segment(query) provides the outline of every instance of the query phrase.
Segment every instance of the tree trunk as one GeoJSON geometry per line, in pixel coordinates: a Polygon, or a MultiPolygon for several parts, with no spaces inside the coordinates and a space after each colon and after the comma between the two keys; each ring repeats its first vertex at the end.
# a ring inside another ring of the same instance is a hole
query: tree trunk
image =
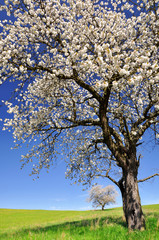
{"type": "Polygon", "coordinates": [[[102,210],[104,210],[104,205],[102,205],[102,210]]]}
{"type": "Polygon", "coordinates": [[[119,187],[121,191],[122,195],[123,205],[123,209],[125,216],[126,222],[129,229],[129,230],[133,230],[136,229],[141,230],[145,229],[145,223],[144,216],[142,210],[141,204],[138,187],[137,178],[138,167],[137,164],[131,164],[128,168],[123,170],[123,176],[121,180],[119,182],[119,187]]]}

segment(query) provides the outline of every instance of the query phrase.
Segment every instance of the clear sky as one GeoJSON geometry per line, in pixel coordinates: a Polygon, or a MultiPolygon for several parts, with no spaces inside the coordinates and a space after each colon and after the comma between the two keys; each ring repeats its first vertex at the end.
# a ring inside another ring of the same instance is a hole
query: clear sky
{"type": "MultiPolygon", "coordinates": [[[[31,168],[28,166],[21,170],[20,169],[21,163],[19,162],[20,156],[26,152],[26,148],[21,148],[18,150],[10,150],[14,145],[13,143],[12,132],[2,131],[3,126],[1,121],[0,123],[0,208],[32,209],[62,210],[82,210],[91,209],[91,204],[85,201],[88,196],[88,191],[82,191],[83,187],[76,185],[70,185],[71,181],[65,178],[65,170],[66,170],[64,161],[59,161],[56,168],[51,168],[48,174],[44,171],[41,172],[40,179],[33,181],[33,177],[30,177],[31,168]]],[[[139,179],[149,176],[158,171],[159,173],[159,146],[152,148],[151,144],[142,146],[142,153],[143,157],[141,160],[141,165],[139,171],[139,179]]],[[[142,204],[159,204],[159,176],[144,183],[139,183],[139,188],[142,204]]],[[[0,100],[7,100],[10,95],[12,89],[10,84],[6,84],[1,86],[0,87],[0,100]]],[[[6,112],[7,109],[4,106],[0,108],[0,118],[4,119],[8,116],[6,112]]],[[[121,196],[119,191],[116,186],[115,187],[119,194],[116,205],[111,205],[111,207],[122,206],[121,196]]],[[[104,186],[112,183],[106,179],[99,179],[98,183],[104,186]]],[[[0,15],[0,19],[5,17],[0,15]]]]}

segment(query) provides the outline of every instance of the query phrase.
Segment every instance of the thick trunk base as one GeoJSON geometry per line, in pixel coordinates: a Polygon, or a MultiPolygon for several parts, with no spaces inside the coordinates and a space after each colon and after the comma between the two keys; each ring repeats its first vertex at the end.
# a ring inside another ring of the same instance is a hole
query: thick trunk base
{"type": "Polygon", "coordinates": [[[144,230],[145,228],[145,221],[144,216],[142,210],[140,198],[138,188],[137,178],[135,173],[133,172],[135,171],[128,171],[123,174],[123,178],[121,183],[120,181],[120,189],[122,194],[123,204],[123,209],[125,216],[126,222],[129,229],[130,230],[144,230]]]}

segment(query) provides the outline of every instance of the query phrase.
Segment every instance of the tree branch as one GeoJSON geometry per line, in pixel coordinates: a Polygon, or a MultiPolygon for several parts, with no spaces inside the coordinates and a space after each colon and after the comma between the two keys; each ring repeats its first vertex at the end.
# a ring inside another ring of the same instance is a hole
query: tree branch
{"type": "Polygon", "coordinates": [[[107,174],[106,177],[119,187],[118,181],[117,183],[112,177],[111,177],[107,174]]]}
{"type": "Polygon", "coordinates": [[[110,161],[108,170],[107,171],[105,176],[115,184],[118,186],[119,186],[118,183],[119,182],[116,182],[113,178],[108,175],[111,169],[111,161],[110,161]]]}
{"type": "Polygon", "coordinates": [[[102,98],[93,87],[83,81],[78,77],[78,73],[77,72],[74,68],[73,71],[73,76],[72,80],[73,78],[77,84],[83,88],[87,90],[92,94],[94,98],[98,100],[100,102],[102,102],[102,98]]]}
{"type": "Polygon", "coordinates": [[[143,179],[137,181],[139,184],[139,182],[143,182],[152,178],[156,176],[159,176],[159,174],[157,173],[155,174],[153,174],[153,175],[143,179]]]}

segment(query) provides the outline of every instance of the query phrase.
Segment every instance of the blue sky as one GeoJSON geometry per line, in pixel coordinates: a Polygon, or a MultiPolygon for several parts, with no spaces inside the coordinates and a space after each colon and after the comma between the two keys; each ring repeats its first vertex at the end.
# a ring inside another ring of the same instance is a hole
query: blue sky
{"type": "MultiPolygon", "coordinates": [[[[76,185],[70,185],[71,182],[65,178],[65,164],[63,161],[59,161],[56,168],[51,168],[48,174],[44,171],[41,172],[40,179],[33,181],[33,178],[29,176],[31,169],[28,165],[22,170],[20,170],[21,163],[19,162],[20,156],[26,152],[26,148],[21,148],[18,150],[10,150],[14,145],[13,143],[12,132],[2,131],[2,122],[0,122],[0,198],[0,208],[30,209],[64,210],[82,210],[91,209],[91,204],[86,202],[88,195],[87,191],[82,191],[83,187],[76,185]]],[[[141,160],[141,165],[139,171],[139,178],[144,178],[158,171],[159,173],[159,146],[152,148],[151,143],[141,148],[143,157],[141,160]]],[[[159,176],[144,183],[139,183],[139,188],[142,204],[152,204],[159,203],[159,193],[158,189],[159,185],[159,176]]],[[[0,100],[2,99],[6,100],[9,98],[12,88],[10,84],[7,84],[0,86],[0,100]]],[[[115,185],[116,190],[119,192],[116,205],[111,205],[111,207],[122,206],[121,196],[119,191],[115,185]]],[[[9,117],[6,113],[6,109],[4,106],[0,108],[0,118],[9,117]]],[[[112,183],[106,179],[99,179],[98,183],[104,186],[112,183]]],[[[0,19],[4,18],[5,16],[1,14],[0,19]]]]}

